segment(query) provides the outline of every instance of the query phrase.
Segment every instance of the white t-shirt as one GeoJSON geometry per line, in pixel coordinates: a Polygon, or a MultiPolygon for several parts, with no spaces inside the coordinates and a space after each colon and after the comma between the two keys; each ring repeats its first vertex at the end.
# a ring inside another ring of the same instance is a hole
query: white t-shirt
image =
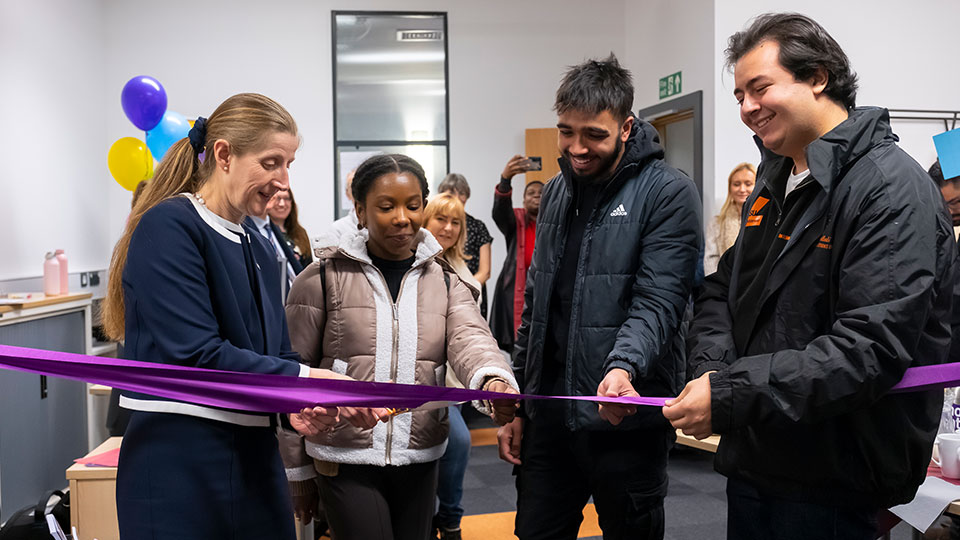
{"type": "Polygon", "coordinates": [[[791,172],[787,180],[785,194],[784,199],[795,189],[808,177],[810,173],[809,168],[803,171],[796,174],[791,172]]]}

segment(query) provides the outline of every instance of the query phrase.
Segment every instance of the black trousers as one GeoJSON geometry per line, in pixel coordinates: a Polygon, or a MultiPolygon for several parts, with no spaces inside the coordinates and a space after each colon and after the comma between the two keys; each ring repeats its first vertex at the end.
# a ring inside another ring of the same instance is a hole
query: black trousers
{"type": "Polygon", "coordinates": [[[319,481],[320,495],[333,540],[424,540],[430,536],[435,504],[437,481],[437,460],[426,463],[398,466],[351,465],[341,463],[338,475],[331,477],[321,476],[319,481]]]}
{"type": "Polygon", "coordinates": [[[751,485],[740,480],[730,479],[727,484],[728,516],[727,540],[874,540],[879,536],[877,530],[878,508],[847,508],[804,502],[789,501],[766,493],[761,494],[751,485]]]}
{"type": "Polygon", "coordinates": [[[599,431],[572,432],[557,422],[539,419],[525,421],[521,446],[521,466],[516,469],[518,497],[515,534],[522,540],[549,539],[575,539],[582,520],[582,511],[592,494],[604,540],[635,539],[662,539],[664,535],[663,501],[667,491],[668,480],[666,470],[668,452],[675,435],[667,430],[599,431]]]}

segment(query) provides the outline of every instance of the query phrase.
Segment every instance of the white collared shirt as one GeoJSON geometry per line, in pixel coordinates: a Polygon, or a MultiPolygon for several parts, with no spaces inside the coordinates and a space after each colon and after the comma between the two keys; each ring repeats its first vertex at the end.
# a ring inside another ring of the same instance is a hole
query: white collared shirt
{"type": "Polygon", "coordinates": [[[261,218],[254,216],[250,216],[253,221],[257,226],[257,230],[271,243],[277,256],[278,260],[284,260],[287,272],[287,285],[286,290],[288,290],[296,276],[291,263],[286,257],[283,249],[280,243],[281,240],[273,233],[269,218],[261,218]]]}

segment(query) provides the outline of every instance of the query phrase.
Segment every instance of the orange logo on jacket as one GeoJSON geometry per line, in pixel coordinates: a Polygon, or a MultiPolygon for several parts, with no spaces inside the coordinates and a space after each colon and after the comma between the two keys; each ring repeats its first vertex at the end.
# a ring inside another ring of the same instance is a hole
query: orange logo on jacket
{"type": "Polygon", "coordinates": [[[761,196],[756,199],[750,210],[745,227],[759,226],[763,218],[759,213],[769,201],[769,199],[761,196]]]}
{"type": "Polygon", "coordinates": [[[819,240],[816,246],[817,248],[826,249],[828,250],[832,249],[832,237],[830,236],[822,235],[819,240]]]}

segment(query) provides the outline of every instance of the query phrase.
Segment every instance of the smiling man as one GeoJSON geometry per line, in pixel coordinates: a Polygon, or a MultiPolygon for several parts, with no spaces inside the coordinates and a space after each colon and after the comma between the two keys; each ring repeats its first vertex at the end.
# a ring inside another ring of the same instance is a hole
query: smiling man
{"type": "Polygon", "coordinates": [[[845,53],[820,25],[803,15],[764,14],[730,38],[726,62],[734,67],[735,91],[742,121],[754,132],[762,154],[755,190],[746,203],[738,241],[721,259],[718,272],[708,277],[697,303],[688,342],[690,383],[663,414],[687,434],[703,438],[715,432],[722,435],[714,467],[728,477],[728,539],[875,539],[878,510],[910,501],[923,481],[939,421],[942,391],[888,394],[909,367],[943,362],[950,344],[950,315],[954,246],[949,219],[936,185],[896,143],[885,108],[855,108],[857,81],[845,53]]]}
{"type": "MultiPolygon", "coordinates": [[[[568,70],[556,95],[561,173],[544,186],[537,224],[536,243],[527,276],[523,314],[514,351],[514,371],[524,392],[556,395],[673,396],[683,383],[684,355],[679,326],[694,278],[701,241],[700,201],[693,182],[663,161],[663,151],[653,126],[632,116],[633,87],[630,74],[612,57],[602,61],[589,61],[568,70]]],[[[584,505],[592,495],[605,539],[663,539],[664,530],[663,499],[667,490],[666,457],[675,434],[658,410],[596,405],[588,402],[525,403],[526,420],[517,420],[501,429],[499,439],[501,458],[518,466],[516,534],[521,539],[576,539],[584,505]]]]}

